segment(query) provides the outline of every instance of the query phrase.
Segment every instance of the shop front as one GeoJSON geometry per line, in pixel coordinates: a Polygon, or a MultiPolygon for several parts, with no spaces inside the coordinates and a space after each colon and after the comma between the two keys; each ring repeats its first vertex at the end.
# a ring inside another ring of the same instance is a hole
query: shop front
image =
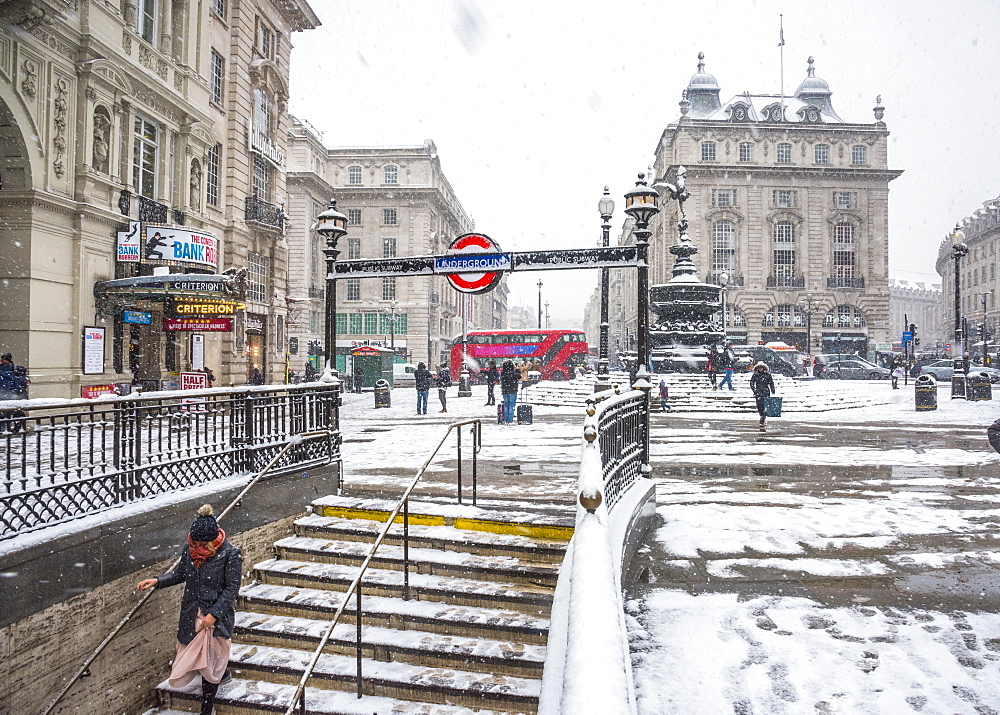
{"type": "Polygon", "coordinates": [[[119,233],[115,279],[97,283],[94,288],[98,314],[112,323],[111,357],[113,380],[122,389],[141,387],[145,390],[179,389],[181,371],[218,369],[224,353],[230,352],[236,317],[243,312],[247,269],[231,269],[218,274],[218,240],[213,236],[190,227],[131,222],[129,226],[119,233]]]}

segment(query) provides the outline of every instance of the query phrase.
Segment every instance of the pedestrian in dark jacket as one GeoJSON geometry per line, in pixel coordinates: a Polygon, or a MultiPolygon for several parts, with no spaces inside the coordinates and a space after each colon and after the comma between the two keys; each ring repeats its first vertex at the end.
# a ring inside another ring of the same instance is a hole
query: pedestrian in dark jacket
{"type": "Polygon", "coordinates": [[[502,365],[499,379],[503,398],[504,410],[504,424],[513,424],[518,389],[521,378],[521,374],[514,366],[513,361],[507,360],[502,365]]]}
{"type": "Polygon", "coordinates": [[[255,366],[251,371],[250,376],[248,382],[249,385],[258,386],[264,384],[264,378],[260,369],[255,366]]]}
{"type": "MultiPolygon", "coordinates": [[[[0,358],[0,400],[23,400],[28,399],[28,386],[30,382],[27,376],[27,370],[24,366],[14,365],[11,353],[4,353],[0,358]]],[[[0,411],[0,432],[6,431],[17,432],[24,426],[25,411],[20,409],[0,411]]]]}
{"type": "Polygon", "coordinates": [[[750,380],[750,388],[755,398],[757,410],[760,416],[760,425],[764,426],[766,417],[765,410],[765,399],[775,392],[775,386],[767,365],[762,362],[758,362],[754,369],[754,373],[750,380]]]}
{"type": "Polygon", "coordinates": [[[181,603],[177,635],[178,642],[169,680],[171,687],[183,688],[199,673],[202,678],[202,715],[211,715],[219,684],[231,679],[227,667],[235,621],[235,603],[241,583],[242,557],[240,550],[229,542],[212,514],[212,507],[206,504],[200,508],[191,526],[187,544],[177,565],[167,574],[138,582],[137,589],[164,588],[184,583],[185,587],[181,603]]]}
{"type": "Polygon", "coordinates": [[[658,388],[658,394],[662,412],[673,411],[668,403],[669,392],[668,391],[668,387],[664,380],[660,380],[658,388]]]}
{"type": "Polygon", "coordinates": [[[496,405],[494,390],[495,392],[495,387],[501,377],[494,361],[491,360],[490,367],[486,373],[486,377],[488,392],[486,405],[496,405]]]}
{"type": "Polygon", "coordinates": [[[717,368],[715,362],[716,358],[716,354],[713,350],[709,352],[706,368],[710,382],[711,382],[713,391],[718,390],[717,381],[717,368]]]}
{"type": "Polygon", "coordinates": [[[426,414],[430,387],[433,376],[431,372],[427,369],[424,362],[419,362],[414,374],[415,382],[415,386],[417,393],[417,414],[426,414]]]}
{"type": "Polygon", "coordinates": [[[452,385],[452,381],[450,377],[450,371],[447,365],[442,365],[435,380],[438,391],[439,398],[442,408],[439,412],[443,413],[447,413],[446,400],[446,389],[452,385]]]}

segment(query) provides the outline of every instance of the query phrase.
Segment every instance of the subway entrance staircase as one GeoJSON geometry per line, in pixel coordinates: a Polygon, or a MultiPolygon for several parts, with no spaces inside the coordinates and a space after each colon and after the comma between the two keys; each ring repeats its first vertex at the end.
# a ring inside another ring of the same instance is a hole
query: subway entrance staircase
{"type": "MultiPolygon", "coordinates": [[[[564,550],[573,530],[573,512],[493,510],[413,498],[409,503],[409,600],[404,600],[402,524],[394,525],[362,578],[362,698],[357,697],[354,597],[335,628],[306,688],[306,713],[320,715],[454,715],[472,713],[533,713],[537,710],[553,592],[564,550]]],[[[284,712],[328,624],[395,502],[330,495],[312,502],[310,513],[295,522],[294,534],[274,543],[274,557],[255,565],[240,593],[230,663],[233,680],[221,686],[215,703],[218,715],[284,712]]],[[[173,690],[165,681],[157,688],[164,713],[199,712],[200,678],[187,687],[173,690]]]]}

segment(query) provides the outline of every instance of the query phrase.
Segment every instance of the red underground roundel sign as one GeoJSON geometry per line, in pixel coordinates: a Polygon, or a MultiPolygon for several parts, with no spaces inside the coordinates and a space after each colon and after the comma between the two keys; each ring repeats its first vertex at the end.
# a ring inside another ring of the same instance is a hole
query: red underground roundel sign
{"type": "MultiPolygon", "coordinates": [[[[455,273],[446,275],[448,280],[457,291],[469,293],[482,293],[492,290],[503,275],[503,271],[486,271],[482,272],[455,273]]],[[[501,249],[494,241],[484,234],[474,233],[469,233],[456,238],[449,247],[448,254],[458,256],[465,254],[479,255],[484,254],[499,254],[501,249]]],[[[480,263],[487,263],[492,259],[484,256],[480,263]]]]}

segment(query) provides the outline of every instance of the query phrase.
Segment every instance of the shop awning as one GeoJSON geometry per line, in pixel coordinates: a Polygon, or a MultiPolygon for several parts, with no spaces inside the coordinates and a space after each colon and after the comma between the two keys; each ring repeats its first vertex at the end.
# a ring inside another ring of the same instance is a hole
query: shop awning
{"type": "Polygon", "coordinates": [[[107,315],[113,314],[116,308],[124,308],[138,301],[164,301],[169,298],[243,301],[245,292],[245,279],[243,274],[236,272],[223,274],[177,274],[133,277],[104,281],[95,284],[94,291],[98,312],[107,315]]]}

